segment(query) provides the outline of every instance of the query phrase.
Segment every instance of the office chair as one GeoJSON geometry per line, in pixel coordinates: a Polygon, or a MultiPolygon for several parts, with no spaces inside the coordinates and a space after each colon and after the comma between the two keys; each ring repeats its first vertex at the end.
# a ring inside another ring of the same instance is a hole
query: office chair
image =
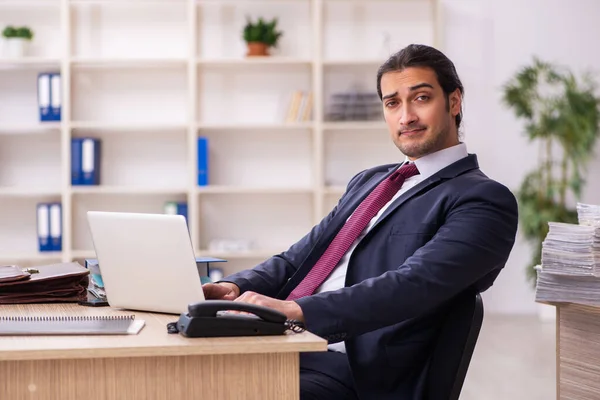
{"type": "Polygon", "coordinates": [[[480,294],[468,290],[455,298],[450,306],[433,351],[429,370],[427,376],[427,399],[434,400],[458,400],[479,334],[482,325],[484,312],[483,302],[480,294]]]}

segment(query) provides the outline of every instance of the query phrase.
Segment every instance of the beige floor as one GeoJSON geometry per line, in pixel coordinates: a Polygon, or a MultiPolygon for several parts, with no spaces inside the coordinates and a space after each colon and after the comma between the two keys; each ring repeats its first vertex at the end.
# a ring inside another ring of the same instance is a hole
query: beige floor
{"type": "Polygon", "coordinates": [[[542,323],[535,317],[486,315],[477,346],[468,372],[460,399],[465,400],[551,400],[556,398],[555,369],[555,322],[542,323]]]}

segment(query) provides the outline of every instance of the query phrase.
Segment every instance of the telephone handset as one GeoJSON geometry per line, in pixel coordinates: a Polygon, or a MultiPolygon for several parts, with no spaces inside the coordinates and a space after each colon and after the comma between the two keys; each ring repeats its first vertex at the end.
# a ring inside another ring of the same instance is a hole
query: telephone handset
{"type": "Polygon", "coordinates": [[[289,321],[285,314],[273,309],[253,304],[223,300],[207,300],[188,305],[188,312],[181,315],[176,325],[177,330],[185,337],[212,337],[235,336],[279,335],[284,334],[286,330],[290,329],[296,332],[304,330],[297,321],[289,321]],[[239,314],[225,313],[229,310],[247,312],[251,314],[239,314]]]}

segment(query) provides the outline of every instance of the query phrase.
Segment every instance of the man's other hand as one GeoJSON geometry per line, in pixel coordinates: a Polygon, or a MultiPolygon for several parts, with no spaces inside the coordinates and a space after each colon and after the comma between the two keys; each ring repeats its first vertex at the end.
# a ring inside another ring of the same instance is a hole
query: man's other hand
{"type": "Polygon", "coordinates": [[[221,282],[219,283],[209,283],[202,285],[204,295],[207,300],[235,300],[239,295],[240,290],[238,286],[232,283],[226,282],[221,282]]]}
{"type": "Polygon", "coordinates": [[[279,300],[250,291],[246,291],[234,301],[259,305],[273,309],[285,314],[288,318],[304,322],[303,312],[299,305],[293,301],[289,301],[279,300]]]}

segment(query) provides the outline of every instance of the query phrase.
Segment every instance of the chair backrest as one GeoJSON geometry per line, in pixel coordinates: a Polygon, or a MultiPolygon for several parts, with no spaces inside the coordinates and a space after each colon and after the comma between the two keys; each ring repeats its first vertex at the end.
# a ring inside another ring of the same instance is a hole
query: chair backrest
{"type": "Polygon", "coordinates": [[[461,392],[468,368],[472,357],[482,324],[484,312],[481,294],[468,291],[456,297],[450,306],[433,351],[429,370],[427,376],[427,399],[436,400],[458,400],[461,392]]]}

